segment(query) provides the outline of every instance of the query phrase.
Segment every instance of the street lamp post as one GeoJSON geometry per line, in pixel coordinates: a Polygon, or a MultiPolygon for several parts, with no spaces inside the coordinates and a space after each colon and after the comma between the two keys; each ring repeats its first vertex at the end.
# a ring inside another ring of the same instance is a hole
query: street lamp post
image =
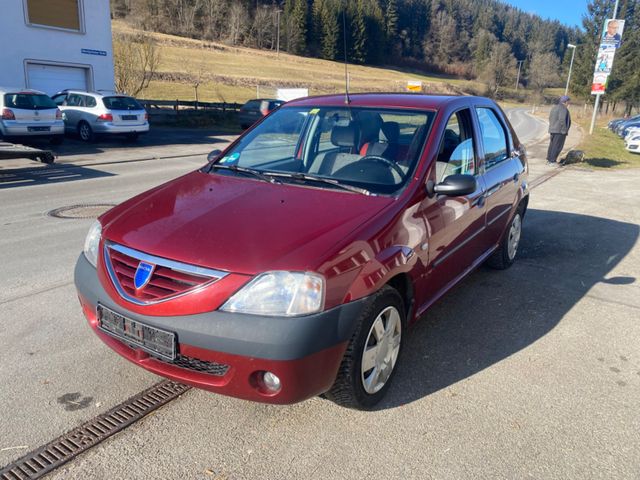
{"type": "Polygon", "coordinates": [[[520,73],[521,71],[521,67],[524,62],[524,60],[519,60],[517,61],[518,65],[518,69],[516,83],[515,87],[515,91],[517,92],[519,84],[520,73]]]}
{"type": "Polygon", "coordinates": [[[277,38],[276,42],[277,46],[277,58],[279,58],[280,42],[280,14],[283,10],[276,10],[277,33],[277,38]]]}
{"type": "Polygon", "coordinates": [[[569,87],[572,70],[576,48],[576,45],[570,44],[568,44],[567,47],[572,49],[572,54],[571,58],[569,71],[565,89],[565,91],[564,95],[567,96],[569,87]]]}

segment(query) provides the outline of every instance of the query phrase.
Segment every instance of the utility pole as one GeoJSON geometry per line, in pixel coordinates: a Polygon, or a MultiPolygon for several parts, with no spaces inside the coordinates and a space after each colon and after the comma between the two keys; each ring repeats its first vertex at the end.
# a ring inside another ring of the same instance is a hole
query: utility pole
{"type": "Polygon", "coordinates": [[[565,89],[565,91],[564,95],[567,96],[569,87],[572,70],[573,63],[574,61],[574,57],[576,49],[576,45],[570,44],[570,42],[567,46],[567,48],[571,48],[572,49],[572,53],[569,71],[565,89]]]}
{"type": "MultiPolygon", "coordinates": [[[[589,133],[592,136],[595,124],[600,102],[600,98],[602,95],[602,93],[597,93],[591,122],[589,133]]],[[[617,13],[619,4],[619,0],[616,0],[614,8],[614,11],[612,19],[617,19],[617,13]]],[[[607,27],[605,26],[603,29],[607,27]]]]}
{"type": "Polygon", "coordinates": [[[519,84],[520,73],[521,71],[521,67],[525,60],[519,60],[517,61],[518,65],[518,69],[516,83],[515,87],[515,91],[517,92],[519,84]]]}
{"type": "Polygon", "coordinates": [[[277,27],[277,42],[276,40],[277,46],[277,58],[279,58],[280,42],[280,13],[283,11],[279,9],[277,11],[276,9],[277,27]]]}

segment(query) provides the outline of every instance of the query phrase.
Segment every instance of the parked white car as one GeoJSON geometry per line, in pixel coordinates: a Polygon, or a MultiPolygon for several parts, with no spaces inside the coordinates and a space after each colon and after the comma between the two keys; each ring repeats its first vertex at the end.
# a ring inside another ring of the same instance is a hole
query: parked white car
{"type": "Polygon", "coordinates": [[[625,140],[625,142],[629,141],[630,139],[639,135],[640,135],[640,128],[630,128],[628,132],[624,140],[625,140]]]}
{"type": "Polygon", "coordinates": [[[636,134],[631,137],[627,137],[628,139],[629,140],[625,140],[625,149],[633,153],[640,153],[640,132],[637,132],[636,134]]]}
{"type": "Polygon", "coordinates": [[[138,135],[149,131],[148,115],[146,111],[136,99],[126,95],[70,90],[66,90],[53,96],[53,100],[63,112],[66,131],[70,133],[77,133],[83,141],[92,142],[97,134],[117,134],[124,135],[131,140],[137,139],[138,135]]]}
{"type": "Polygon", "coordinates": [[[0,137],[7,139],[23,137],[38,137],[51,139],[52,143],[60,143],[64,137],[64,124],[61,112],[51,98],[44,93],[35,90],[0,88],[0,137]]]}

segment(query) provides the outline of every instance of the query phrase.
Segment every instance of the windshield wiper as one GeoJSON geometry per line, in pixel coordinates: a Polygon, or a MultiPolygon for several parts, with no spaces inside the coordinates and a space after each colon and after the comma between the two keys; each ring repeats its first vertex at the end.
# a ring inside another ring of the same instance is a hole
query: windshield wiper
{"type": "Polygon", "coordinates": [[[302,173],[276,172],[268,172],[269,176],[289,178],[305,182],[314,182],[327,184],[348,191],[365,195],[372,195],[371,192],[363,188],[358,187],[342,183],[334,179],[330,179],[322,177],[319,177],[302,173]]]}
{"type": "Polygon", "coordinates": [[[274,178],[270,175],[266,175],[258,170],[253,169],[245,167],[241,167],[236,165],[224,165],[212,163],[209,171],[216,169],[221,169],[228,170],[245,174],[253,176],[269,183],[280,183],[274,178]]]}

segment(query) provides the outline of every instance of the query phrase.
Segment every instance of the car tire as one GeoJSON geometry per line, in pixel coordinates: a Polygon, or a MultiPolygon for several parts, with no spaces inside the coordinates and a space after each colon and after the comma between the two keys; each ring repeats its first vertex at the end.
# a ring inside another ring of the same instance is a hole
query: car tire
{"type": "Polygon", "coordinates": [[[78,125],[78,134],[81,140],[87,142],[92,142],[95,137],[92,129],[90,125],[85,121],[81,121],[78,125]]]}
{"type": "Polygon", "coordinates": [[[519,246],[522,232],[523,211],[520,207],[513,216],[501,240],[498,249],[488,259],[486,263],[491,268],[499,270],[504,270],[510,267],[514,262],[517,255],[517,251],[519,246]]]}
{"type": "Polygon", "coordinates": [[[59,145],[63,143],[64,139],[64,135],[55,135],[57,136],[53,136],[50,140],[50,143],[53,145],[59,145]]]}
{"type": "Polygon", "coordinates": [[[342,406],[360,410],[370,410],[382,400],[390,386],[402,349],[402,334],[406,324],[403,300],[398,292],[390,286],[385,286],[373,295],[359,317],[356,328],[347,348],[334,383],[330,390],[324,394],[324,397],[342,406]]]}

